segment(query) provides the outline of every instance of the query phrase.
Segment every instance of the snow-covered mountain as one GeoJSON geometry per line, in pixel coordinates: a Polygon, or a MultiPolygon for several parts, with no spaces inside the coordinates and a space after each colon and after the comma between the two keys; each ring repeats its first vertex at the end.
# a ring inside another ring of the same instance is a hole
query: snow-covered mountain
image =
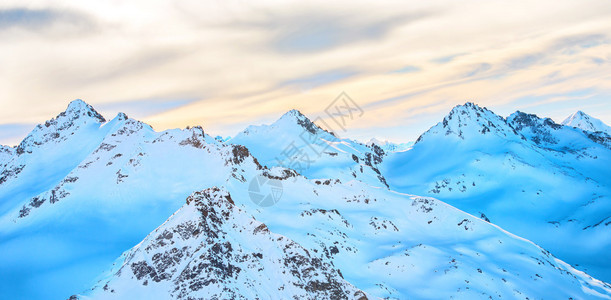
{"type": "Polygon", "coordinates": [[[611,174],[608,167],[611,163],[611,152],[608,141],[601,135],[554,123],[551,119],[544,119],[517,111],[506,119],[474,104],[468,103],[456,107],[439,123],[423,134],[409,151],[394,153],[386,157],[381,168],[382,173],[387,179],[391,189],[436,197],[460,209],[488,220],[514,233],[532,240],[566,261],[606,280],[611,280],[611,229],[609,219],[611,215],[611,174]]]}
{"type": "Polygon", "coordinates": [[[321,298],[326,299],[366,299],[365,294],[344,280],[340,272],[329,263],[311,255],[309,251],[288,238],[270,232],[266,226],[238,208],[226,190],[217,188],[211,188],[195,193],[187,198],[187,203],[140,243],[122,256],[117,267],[89,293],[92,299],[150,299],[165,298],[190,299],[194,298],[211,299],[286,299],[290,298],[307,299],[321,298]]]}
{"type": "Polygon", "coordinates": [[[611,127],[605,124],[600,120],[596,118],[590,116],[581,111],[577,111],[565,119],[561,124],[564,125],[577,128],[588,131],[593,132],[603,132],[611,136],[611,127]]]}
{"type": "Polygon", "coordinates": [[[284,189],[282,199],[274,206],[265,208],[257,207],[249,197],[248,183],[233,179],[226,184],[227,190],[215,188],[195,193],[180,210],[133,249],[123,254],[92,290],[84,292],[80,297],[98,299],[158,296],[162,298],[191,296],[233,298],[233,290],[248,299],[264,294],[266,298],[284,298],[295,293],[309,299],[319,296],[325,299],[339,299],[342,294],[353,300],[363,296],[350,285],[367,293],[368,298],[412,299],[453,298],[471,299],[476,298],[604,298],[611,294],[611,286],[574,269],[533,243],[510,234],[496,226],[463,212],[435,199],[395,193],[382,188],[374,188],[358,181],[346,183],[309,180],[300,176],[278,176],[282,169],[275,169],[259,175],[276,178],[284,189]],[[315,290],[306,288],[309,284],[319,288],[315,290]]]}
{"type": "MultiPolygon", "coordinates": [[[[54,119],[38,126],[17,148],[7,148],[0,183],[0,272],[9,275],[0,280],[0,299],[64,299],[72,295],[81,299],[136,298],[280,298],[296,295],[309,299],[408,298],[547,298],[611,298],[611,286],[563,262],[548,251],[493,224],[430,197],[415,196],[389,190],[378,177],[377,167],[386,167],[387,159],[399,160],[398,154],[406,155],[434,141],[444,140],[435,134],[425,135],[411,150],[383,156],[383,152],[352,141],[338,139],[316,127],[303,116],[292,110],[271,126],[250,127],[242,142],[224,143],[204,133],[200,127],[155,132],[151,127],[121,113],[108,122],[83,101],[76,101],[54,119]],[[314,162],[305,177],[296,171],[273,165],[274,154],[283,152],[282,138],[299,138],[304,130],[309,134],[300,148],[332,152],[326,162],[314,162]],[[269,181],[277,201],[274,206],[261,206],[258,198],[269,181]],[[355,176],[350,173],[363,167],[355,176]]],[[[494,117],[481,108],[471,115],[479,118],[477,131],[485,131],[484,139],[498,142],[515,134],[516,149],[540,149],[503,120],[493,127],[481,116],[494,117]]],[[[435,129],[458,142],[478,135],[465,125],[459,130],[435,129]]],[[[584,231],[599,234],[591,245],[602,246],[607,236],[602,223],[584,231]]],[[[581,212],[586,215],[603,206],[597,201],[581,212]]],[[[592,146],[575,155],[605,150],[603,146],[592,146]]],[[[599,177],[591,177],[581,189],[590,189],[599,177]]],[[[604,182],[593,192],[604,191],[609,184],[604,182]]],[[[411,175],[410,165],[397,165],[411,175]]],[[[584,242],[574,253],[591,246],[584,242]]],[[[477,182],[496,184],[494,178],[477,182]]],[[[460,113],[460,124],[469,121],[460,113]]],[[[594,162],[588,172],[596,174],[594,162]]],[[[425,177],[428,170],[418,169],[425,177]]],[[[596,152],[605,161],[604,152],[596,152]]],[[[584,161],[596,159],[585,155],[584,161]]],[[[474,193],[476,202],[482,198],[474,193]]]]}
{"type": "Polygon", "coordinates": [[[57,117],[38,126],[24,139],[1,172],[0,183],[0,253],[0,274],[12,274],[8,279],[0,281],[0,290],[6,298],[59,298],[90,285],[91,280],[101,272],[121,253],[134,245],[180,207],[186,197],[194,191],[213,186],[221,186],[232,176],[241,177],[247,168],[260,168],[244,147],[220,144],[197,127],[183,130],[154,131],[150,126],[121,114],[107,122],[88,105],[81,101],[74,101],[57,117]]]}
{"type": "Polygon", "coordinates": [[[297,110],[291,110],[284,115],[271,125],[250,126],[227,142],[231,144],[245,145],[262,164],[270,167],[275,166],[283,166],[294,169],[306,177],[321,179],[335,178],[344,181],[355,179],[377,186],[387,186],[384,178],[380,173],[377,166],[381,162],[385,152],[376,145],[365,145],[352,140],[338,138],[332,133],[321,128],[297,110]]]}

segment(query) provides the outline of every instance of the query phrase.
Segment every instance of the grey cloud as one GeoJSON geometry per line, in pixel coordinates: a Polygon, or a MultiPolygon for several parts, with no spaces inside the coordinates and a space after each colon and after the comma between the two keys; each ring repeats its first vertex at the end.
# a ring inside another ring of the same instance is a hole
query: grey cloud
{"type": "Polygon", "coordinates": [[[266,17],[259,21],[235,21],[231,24],[225,25],[238,29],[257,29],[265,31],[269,36],[266,45],[276,52],[288,54],[314,52],[322,51],[345,45],[364,41],[381,39],[396,27],[414,22],[429,16],[430,12],[419,12],[390,15],[374,18],[368,17],[355,13],[333,13],[315,10],[306,10],[301,12],[282,15],[271,13],[267,11],[259,13],[266,17]]]}
{"type": "Polygon", "coordinates": [[[90,16],[72,11],[57,10],[49,9],[38,9],[16,8],[9,9],[4,9],[0,10],[0,30],[4,30],[12,28],[20,28],[30,30],[38,30],[45,29],[52,25],[61,23],[75,26],[82,29],[94,27],[94,21],[90,16]]]}
{"type": "Polygon", "coordinates": [[[424,15],[406,15],[389,18],[381,20],[375,20],[359,24],[358,22],[350,23],[351,17],[342,16],[318,15],[305,15],[287,20],[281,20],[282,24],[274,24],[273,27],[277,28],[281,28],[272,38],[270,43],[273,49],[279,52],[284,53],[316,52],[362,41],[380,39],[393,29],[399,25],[409,23],[424,17],[424,15]]]}
{"type": "Polygon", "coordinates": [[[436,58],[432,60],[432,62],[440,64],[448,63],[454,60],[456,58],[464,55],[467,53],[458,53],[456,54],[450,55],[436,58]]]}
{"type": "Polygon", "coordinates": [[[278,84],[281,86],[296,86],[302,89],[310,89],[314,88],[337,81],[356,75],[357,71],[339,69],[341,70],[334,70],[326,71],[311,75],[300,78],[285,81],[278,84]]]}
{"type": "Polygon", "coordinates": [[[471,77],[477,75],[478,75],[491,69],[492,67],[493,66],[487,63],[482,63],[478,65],[470,71],[464,74],[463,77],[471,77]]]}
{"type": "Polygon", "coordinates": [[[508,60],[504,63],[506,70],[510,71],[515,70],[524,69],[537,64],[545,63],[546,59],[555,55],[561,54],[568,55],[573,55],[577,54],[585,49],[610,43],[609,37],[603,34],[585,34],[581,35],[576,35],[568,36],[557,39],[549,44],[543,51],[530,53],[512,58],[508,60]]]}
{"type": "Polygon", "coordinates": [[[511,59],[506,63],[507,67],[511,70],[524,69],[529,67],[538,63],[544,59],[546,55],[543,53],[531,53],[533,54],[520,55],[522,56],[515,57],[511,59]]]}
{"type": "Polygon", "coordinates": [[[603,34],[584,34],[582,35],[577,35],[569,36],[562,38],[558,39],[551,47],[563,51],[563,53],[571,54],[580,49],[584,49],[598,46],[604,44],[606,44],[610,42],[609,38],[603,34]]]}

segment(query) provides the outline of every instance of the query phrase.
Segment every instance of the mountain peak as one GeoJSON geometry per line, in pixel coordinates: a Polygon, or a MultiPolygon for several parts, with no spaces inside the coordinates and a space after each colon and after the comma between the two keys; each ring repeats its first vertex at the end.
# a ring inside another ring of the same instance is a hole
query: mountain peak
{"type": "Polygon", "coordinates": [[[92,298],[147,298],[154,293],[162,298],[193,299],[265,298],[280,299],[288,298],[309,299],[348,298],[350,294],[355,299],[363,299],[364,293],[344,279],[340,271],[329,261],[310,254],[309,250],[287,237],[271,232],[265,224],[257,221],[252,215],[234,205],[228,192],[223,188],[214,187],[206,190],[195,192],[187,199],[187,205],[183,206],[146,238],[124,255],[124,259],[111,276],[99,282],[92,290],[92,298]]]}
{"type": "Polygon", "coordinates": [[[70,102],[66,110],[58,116],[73,116],[77,118],[81,116],[85,116],[93,118],[102,123],[106,121],[104,117],[95,110],[92,106],[88,104],[84,101],[80,99],[77,99],[70,102]]]}
{"type": "Polygon", "coordinates": [[[495,114],[491,111],[472,102],[467,102],[463,105],[456,105],[445,118],[438,124],[422,135],[417,142],[421,141],[424,135],[437,134],[442,133],[446,135],[455,135],[462,139],[468,136],[479,136],[491,133],[504,137],[516,136],[516,132],[509,126],[504,118],[495,114]]]}
{"type": "Polygon", "coordinates": [[[295,119],[300,120],[308,119],[308,120],[310,119],[298,110],[296,109],[292,109],[290,110],[281,116],[279,120],[287,119],[291,119],[291,120],[295,119]]]}
{"type": "Polygon", "coordinates": [[[581,129],[586,131],[595,132],[599,131],[611,135],[611,128],[600,120],[589,115],[580,110],[572,114],[564,120],[561,124],[581,129]]]}
{"type": "Polygon", "coordinates": [[[292,109],[286,113],[279,119],[274,124],[282,126],[286,126],[286,123],[295,123],[312,134],[316,134],[324,130],[317,125],[313,122],[306,116],[296,109],[292,109]]]}
{"type": "Polygon", "coordinates": [[[123,121],[129,119],[129,118],[125,113],[121,112],[119,112],[115,118],[116,119],[120,121],[123,121]]]}
{"type": "Polygon", "coordinates": [[[563,129],[562,125],[555,123],[551,118],[542,118],[534,114],[525,113],[518,110],[509,116],[507,118],[507,123],[514,129],[523,136],[538,145],[554,145],[559,143],[559,140],[554,132],[563,129]]]}
{"type": "Polygon", "coordinates": [[[466,102],[465,104],[461,105],[457,105],[451,110],[450,114],[459,113],[465,114],[462,112],[476,112],[489,111],[485,108],[483,108],[476,104],[472,102],[466,102]]]}
{"type": "Polygon", "coordinates": [[[285,115],[300,116],[305,116],[297,109],[293,109],[289,110],[286,114],[285,112],[285,115]]]}
{"type": "Polygon", "coordinates": [[[588,120],[592,118],[592,117],[580,110],[578,110],[567,117],[562,123],[564,125],[569,125],[569,127],[571,123],[576,123],[580,121],[581,120],[588,120]]]}

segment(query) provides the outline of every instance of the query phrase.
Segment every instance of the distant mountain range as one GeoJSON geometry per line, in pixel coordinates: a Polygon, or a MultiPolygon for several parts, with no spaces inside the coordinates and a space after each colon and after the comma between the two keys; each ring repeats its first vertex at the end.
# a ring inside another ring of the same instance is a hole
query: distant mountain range
{"type": "Polygon", "coordinates": [[[490,221],[517,235],[530,239],[564,260],[604,279],[611,278],[611,204],[611,143],[611,136],[601,131],[593,132],[554,123],[551,119],[517,111],[506,119],[474,104],[468,103],[456,107],[439,123],[420,136],[410,151],[391,154],[384,158],[381,170],[393,190],[435,197],[469,213],[490,221]]]}
{"type": "Polygon", "coordinates": [[[581,129],[585,131],[596,132],[603,132],[611,135],[611,127],[605,124],[601,121],[586,114],[581,111],[577,111],[576,113],[572,114],[564,120],[561,124],[564,125],[573,127],[581,129]]]}
{"type": "Polygon", "coordinates": [[[120,113],[109,121],[82,100],[75,100],[56,117],[35,127],[17,147],[0,146],[0,261],[0,295],[1,299],[230,299],[240,298],[373,299],[437,298],[604,299],[611,297],[611,239],[611,171],[611,137],[605,124],[578,111],[561,124],[518,111],[506,119],[472,103],[455,107],[441,122],[422,134],[414,144],[395,144],[373,140],[365,144],[327,132],[298,111],[289,111],[272,125],[250,126],[231,139],[213,138],[200,127],[155,132],[150,126],[120,113]]]}

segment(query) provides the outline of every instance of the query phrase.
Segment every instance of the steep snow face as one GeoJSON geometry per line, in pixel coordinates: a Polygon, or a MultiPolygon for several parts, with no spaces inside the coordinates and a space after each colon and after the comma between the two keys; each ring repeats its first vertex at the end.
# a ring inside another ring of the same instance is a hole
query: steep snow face
{"type": "Polygon", "coordinates": [[[26,138],[18,145],[0,173],[0,199],[4,200],[0,204],[0,214],[5,213],[25,198],[29,198],[51,188],[61,180],[98,146],[104,137],[116,124],[117,120],[106,123],[104,118],[89,105],[80,100],[71,101],[66,110],[54,118],[36,126],[26,138]]]}
{"type": "Polygon", "coordinates": [[[95,127],[107,121],[92,107],[81,100],[74,100],[68,105],[67,109],[56,117],[36,127],[18,146],[16,152],[20,155],[26,153],[30,154],[44,147],[41,147],[48,143],[59,143],[68,139],[70,135],[89,125],[95,127]]]}
{"type": "Polygon", "coordinates": [[[317,295],[323,299],[350,298],[358,298],[361,294],[338,277],[340,273],[346,281],[373,297],[399,299],[459,298],[463,299],[486,298],[603,298],[611,295],[610,286],[574,269],[533,243],[510,234],[495,226],[434,199],[394,193],[382,188],[374,188],[357,181],[346,182],[309,180],[298,176],[280,180],[283,188],[283,197],[275,206],[263,208],[257,206],[249,199],[248,184],[232,178],[226,185],[229,194],[215,189],[194,194],[185,206],[137,246],[122,256],[90,294],[92,298],[135,297],[167,298],[168,290],[173,296],[233,298],[232,290],[249,299],[263,294],[270,298],[282,298],[293,293],[309,299],[315,298],[307,287],[307,281],[323,290],[317,295]],[[253,215],[266,226],[254,220],[247,212],[253,215]]]}
{"type": "Polygon", "coordinates": [[[227,142],[231,144],[238,144],[246,146],[261,163],[269,167],[280,166],[291,168],[309,178],[317,178],[321,179],[336,178],[344,181],[356,179],[375,186],[386,186],[385,180],[376,166],[381,163],[384,151],[376,145],[367,146],[351,140],[338,138],[331,133],[322,129],[297,110],[291,110],[271,125],[251,126],[227,142]]]}
{"type": "Polygon", "coordinates": [[[87,293],[91,299],[189,299],[197,298],[212,299],[355,299],[366,299],[365,294],[344,280],[340,272],[328,262],[310,255],[309,251],[286,237],[270,232],[265,225],[234,205],[232,198],[226,190],[214,187],[194,193],[187,198],[187,203],[140,243],[122,256],[120,264],[110,271],[109,277],[100,281],[94,289],[87,293]]]}
{"type": "Polygon", "coordinates": [[[423,135],[411,150],[387,156],[380,169],[394,190],[436,197],[467,212],[487,219],[514,233],[532,240],[566,261],[586,271],[607,281],[611,281],[611,253],[611,222],[611,175],[607,166],[611,165],[611,150],[592,137],[590,133],[557,124],[550,120],[519,112],[514,113],[506,121],[484,109],[469,104],[454,109],[444,120],[423,135]]]}
{"type": "Polygon", "coordinates": [[[603,132],[611,136],[611,127],[605,124],[600,120],[590,116],[586,114],[581,111],[577,111],[565,119],[562,123],[562,125],[573,127],[592,132],[603,132]]]}
{"type": "MultiPolygon", "coordinates": [[[[186,196],[194,191],[213,186],[220,186],[233,176],[245,181],[243,174],[259,167],[245,147],[220,144],[197,127],[185,130],[153,131],[150,126],[121,114],[103,125],[98,118],[90,118],[89,113],[83,112],[75,119],[66,119],[70,126],[63,122],[57,122],[58,129],[41,125],[21,144],[35,145],[25,148],[22,154],[14,156],[3,172],[3,182],[0,186],[0,254],[0,274],[11,274],[10,278],[0,281],[1,298],[59,298],[90,285],[90,281],[121,253],[139,241],[182,205],[186,196]],[[48,136],[48,132],[59,134],[43,143],[36,137],[48,136]]],[[[69,117],[72,105],[59,117],[69,117]]]]}

